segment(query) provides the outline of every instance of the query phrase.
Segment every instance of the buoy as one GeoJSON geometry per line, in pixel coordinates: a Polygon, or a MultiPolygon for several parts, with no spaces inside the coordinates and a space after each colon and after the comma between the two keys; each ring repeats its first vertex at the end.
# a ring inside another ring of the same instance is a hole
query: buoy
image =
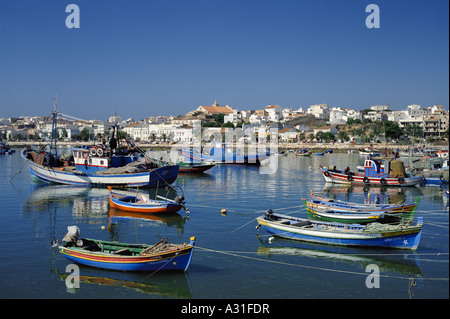
{"type": "Polygon", "coordinates": [[[221,209],[221,215],[225,216],[226,214],[227,216],[227,209],[221,209]]]}
{"type": "Polygon", "coordinates": [[[104,230],[105,230],[105,226],[101,226],[101,229],[104,230]]]}

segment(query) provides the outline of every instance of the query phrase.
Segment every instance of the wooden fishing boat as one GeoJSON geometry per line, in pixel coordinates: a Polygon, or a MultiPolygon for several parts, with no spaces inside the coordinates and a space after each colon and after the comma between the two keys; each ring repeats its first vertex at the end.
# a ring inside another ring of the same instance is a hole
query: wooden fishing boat
{"type": "Polygon", "coordinates": [[[177,164],[179,167],[179,172],[182,173],[202,173],[210,169],[216,165],[214,164],[208,164],[200,163],[198,164],[194,163],[178,162],[177,164]]]}
{"type": "Polygon", "coordinates": [[[418,184],[423,180],[423,176],[407,176],[404,172],[398,173],[392,173],[390,170],[391,163],[395,163],[396,167],[399,164],[403,165],[403,162],[396,160],[387,161],[385,165],[383,166],[377,161],[370,159],[366,159],[364,166],[364,172],[351,172],[348,168],[344,170],[328,169],[319,165],[326,182],[361,185],[372,186],[394,186],[401,187],[414,186],[418,184]],[[385,173],[385,169],[387,166],[387,173],[385,173]]]}
{"type": "Polygon", "coordinates": [[[414,205],[412,211],[401,211],[377,209],[372,210],[366,209],[358,210],[360,209],[346,209],[341,207],[323,206],[305,200],[304,198],[303,201],[308,218],[313,219],[331,222],[350,223],[365,224],[373,222],[389,223],[410,220],[414,218],[416,206],[414,205]]]}
{"type": "Polygon", "coordinates": [[[299,150],[297,153],[296,151],[296,156],[311,156],[312,152],[307,149],[303,149],[299,150]]]}
{"type": "Polygon", "coordinates": [[[59,252],[71,261],[88,266],[106,269],[122,271],[149,271],[172,270],[186,271],[190,265],[192,257],[195,241],[195,237],[191,237],[189,243],[179,244],[172,244],[162,240],[154,245],[121,243],[115,242],[91,239],[84,239],[73,241],[65,241],[58,246],[59,252]]]}
{"type": "MultiPolygon", "coordinates": [[[[373,222],[379,222],[384,220],[386,212],[380,211],[339,211],[331,209],[314,209],[310,207],[305,203],[305,208],[308,218],[312,219],[325,221],[330,222],[334,222],[356,224],[365,224],[373,222]]],[[[392,213],[394,216],[401,215],[401,213],[392,213]]]]}
{"type": "Polygon", "coordinates": [[[381,152],[375,150],[369,149],[359,149],[359,155],[364,156],[371,156],[376,157],[381,156],[381,152]]]}
{"type": "Polygon", "coordinates": [[[420,201],[420,197],[416,197],[414,204],[405,204],[401,203],[395,204],[362,204],[337,200],[335,200],[317,195],[311,191],[312,202],[305,201],[308,207],[315,209],[332,209],[338,211],[370,211],[401,212],[410,212],[416,209],[420,201]]]}
{"type": "Polygon", "coordinates": [[[158,195],[159,200],[152,200],[148,198],[148,195],[140,193],[141,194],[123,194],[112,191],[111,187],[108,187],[109,191],[109,199],[110,207],[119,209],[124,211],[140,213],[173,213],[178,211],[185,206],[184,197],[179,195],[175,200],[171,200],[167,198],[158,195]]]}
{"type": "Polygon", "coordinates": [[[72,155],[68,157],[59,156],[56,145],[56,129],[57,113],[55,104],[52,114],[53,121],[52,128],[52,137],[48,151],[40,150],[24,149],[21,154],[28,164],[33,179],[37,179],[44,182],[80,186],[108,186],[133,187],[137,186],[154,187],[169,185],[176,180],[179,169],[178,165],[167,165],[161,166],[144,158],[145,153],[128,141],[126,146],[118,146],[118,140],[113,136],[117,133],[115,127],[108,147],[104,145],[98,146],[86,146],[71,148],[72,155]]]}
{"type": "Polygon", "coordinates": [[[258,228],[261,227],[273,235],[284,238],[325,244],[351,246],[372,247],[378,247],[416,250],[419,245],[423,226],[423,218],[419,217],[417,221],[413,221],[406,223],[400,223],[396,225],[375,223],[371,223],[367,225],[355,224],[349,224],[319,221],[294,217],[286,215],[276,214],[269,210],[264,215],[257,218],[258,224],[258,228]]]}
{"type": "MultiPolygon", "coordinates": [[[[43,158],[49,158],[48,154],[40,154],[36,152],[24,149],[21,154],[28,164],[32,178],[43,182],[79,186],[100,186],[137,187],[135,186],[146,187],[158,187],[172,184],[176,180],[179,170],[179,166],[175,165],[156,167],[150,166],[143,162],[135,163],[143,169],[136,172],[127,171],[127,167],[123,167],[122,172],[115,173],[108,171],[84,172],[78,170],[72,166],[67,166],[62,162],[54,162],[56,165],[47,165],[47,161],[43,158]]],[[[135,170],[129,165],[130,170],[135,170]]]]}

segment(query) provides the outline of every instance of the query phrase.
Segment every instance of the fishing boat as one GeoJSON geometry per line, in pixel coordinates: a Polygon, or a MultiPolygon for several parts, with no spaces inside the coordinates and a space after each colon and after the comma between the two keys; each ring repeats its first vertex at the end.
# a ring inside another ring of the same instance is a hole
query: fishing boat
{"type": "Polygon", "coordinates": [[[240,148],[233,149],[233,146],[225,143],[221,143],[207,150],[202,148],[200,151],[195,149],[185,148],[180,149],[180,154],[189,162],[197,162],[216,163],[233,164],[260,165],[262,161],[270,157],[270,151],[250,152],[240,148]]]}
{"type": "Polygon", "coordinates": [[[179,172],[182,173],[202,173],[210,169],[215,166],[215,164],[197,163],[199,164],[194,163],[178,162],[177,163],[178,167],[179,165],[179,172]]]}
{"type": "Polygon", "coordinates": [[[185,202],[183,196],[178,196],[173,200],[157,195],[158,200],[149,199],[148,195],[142,193],[138,194],[124,194],[112,191],[112,188],[108,186],[109,194],[109,199],[110,207],[130,212],[143,213],[173,213],[178,211],[184,207],[187,212],[189,211],[185,207],[185,202]]]}
{"type": "Polygon", "coordinates": [[[388,209],[375,209],[371,210],[367,209],[346,209],[340,206],[336,207],[318,204],[314,202],[308,202],[305,198],[303,201],[308,218],[332,222],[349,223],[365,224],[373,222],[390,223],[414,219],[415,211],[417,206],[413,205],[412,211],[407,211],[388,209]]]}
{"type": "Polygon", "coordinates": [[[320,220],[330,222],[336,222],[348,224],[367,224],[373,222],[385,222],[385,218],[389,217],[390,221],[392,217],[400,218],[401,213],[391,213],[387,217],[387,212],[379,211],[345,211],[329,209],[324,210],[318,209],[314,209],[310,207],[305,203],[305,208],[308,218],[311,219],[320,220]]]}
{"type": "Polygon", "coordinates": [[[112,270],[125,271],[151,271],[170,270],[187,271],[191,262],[195,241],[195,237],[191,237],[189,243],[179,244],[172,244],[163,239],[154,245],[142,244],[135,244],[123,243],[91,239],[78,239],[76,232],[79,234],[79,230],[71,233],[71,227],[77,226],[68,226],[69,232],[64,238],[62,243],[58,246],[59,252],[71,261],[88,266],[112,270]]]}
{"type": "Polygon", "coordinates": [[[56,142],[56,126],[57,114],[55,104],[52,114],[53,121],[52,128],[52,138],[48,146],[48,151],[25,148],[21,154],[29,166],[32,178],[45,182],[81,186],[108,186],[133,187],[137,186],[154,187],[169,185],[175,181],[178,175],[179,165],[161,165],[145,157],[145,153],[141,152],[127,141],[127,145],[123,146],[118,144],[117,133],[115,126],[113,131],[109,146],[103,145],[98,145],[75,147],[71,149],[72,154],[68,157],[60,156],[57,151],[56,142]]]}
{"type": "Polygon", "coordinates": [[[274,213],[269,209],[264,215],[257,218],[258,224],[257,228],[261,227],[271,234],[280,237],[295,240],[335,245],[370,247],[379,247],[416,250],[419,245],[423,226],[423,218],[420,217],[416,220],[405,223],[400,223],[395,225],[376,223],[376,222],[365,225],[357,224],[350,224],[312,220],[274,213]]]}
{"type": "Polygon", "coordinates": [[[297,156],[311,156],[312,152],[310,151],[306,148],[307,149],[302,149],[297,152],[296,153],[297,156]]]}
{"type": "Polygon", "coordinates": [[[415,197],[415,204],[406,204],[402,203],[392,204],[369,204],[348,202],[339,200],[336,200],[317,195],[311,191],[312,202],[309,202],[305,200],[308,206],[314,209],[331,209],[339,211],[383,211],[402,212],[410,212],[416,209],[420,201],[420,197],[415,197]]]}
{"type": "Polygon", "coordinates": [[[372,186],[397,186],[401,187],[414,186],[418,184],[423,180],[423,176],[408,176],[405,172],[403,162],[399,160],[395,160],[385,161],[384,167],[380,162],[373,159],[366,159],[364,165],[364,172],[352,172],[348,167],[343,171],[335,169],[335,167],[328,169],[319,165],[326,182],[372,186]]]}
{"type": "Polygon", "coordinates": [[[381,156],[381,152],[371,149],[367,149],[368,148],[364,149],[359,149],[359,155],[364,156],[371,156],[376,157],[381,156]]]}

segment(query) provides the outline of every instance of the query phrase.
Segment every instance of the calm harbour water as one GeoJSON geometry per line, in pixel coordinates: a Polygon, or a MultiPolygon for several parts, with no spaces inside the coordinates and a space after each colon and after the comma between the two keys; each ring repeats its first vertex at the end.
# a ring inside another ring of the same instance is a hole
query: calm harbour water
{"type": "MultiPolygon", "coordinates": [[[[278,168],[274,174],[260,174],[260,168],[240,165],[217,166],[201,175],[180,174],[175,184],[182,188],[190,211],[189,219],[183,210],[166,217],[127,216],[124,212],[109,209],[107,190],[32,183],[29,170],[17,150],[14,154],[0,156],[0,181],[2,229],[0,233],[0,298],[45,298],[49,299],[100,298],[123,298],[264,299],[316,299],[320,298],[361,299],[449,298],[449,213],[444,189],[437,187],[392,188],[388,189],[339,186],[326,184],[318,168],[319,164],[356,168],[362,159],[357,155],[335,153],[309,157],[297,157],[292,153],[285,157],[278,157],[278,168]],[[269,244],[269,235],[263,230],[256,231],[256,218],[269,208],[277,212],[306,217],[301,198],[310,198],[310,190],[340,199],[360,202],[368,198],[387,203],[402,200],[411,204],[418,195],[421,199],[416,216],[423,216],[425,223],[420,246],[416,252],[395,250],[377,250],[337,247],[276,239],[269,244]],[[196,247],[191,266],[187,273],[161,273],[149,274],[113,272],[80,266],[80,289],[66,289],[66,266],[70,264],[50,243],[57,239],[61,240],[70,225],[76,225],[80,228],[82,237],[129,242],[153,243],[164,237],[175,243],[188,242],[190,236],[196,236],[196,247]],[[381,274],[379,288],[366,288],[366,267],[371,264],[378,265],[381,274]],[[410,278],[414,278],[416,284],[410,289],[410,278]],[[221,209],[228,209],[227,215],[221,215],[221,209]]],[[[150,196],[155,196],[155,189],[146,189],[150,196]]],[[[158,194],[165,195],[167,191],[160,189],[158,194]]],[[[176,193],[172,192],[168,196],[175,197],[176,193]]]]}

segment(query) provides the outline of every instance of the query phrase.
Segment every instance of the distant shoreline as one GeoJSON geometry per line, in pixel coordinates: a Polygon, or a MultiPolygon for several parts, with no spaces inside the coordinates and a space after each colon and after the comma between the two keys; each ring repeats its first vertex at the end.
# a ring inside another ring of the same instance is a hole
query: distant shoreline
{"type": "MultiPolygon", "coordinates": [[[[293,150],[307,148],[316,151],[324,151],[331,149],[334,151],[342,152],[350,150],[358,150],[372,147],[375,150],[383,152],[385,150],[393,150],[398,149],[403,151],[408,150],[413,146],[411,145],[402,145],[383,143],[366,143],[362,144],[340,143],[278,143],[277,148],[280,150],[293,150]]],[[[163,143],[158,144],[136,143],[137,146],[143,149],[170,149],[173,147],[183,148],[192,145],[189,143],[179,143],[175,144],[163,143]]],[[[17,147],[17,148],[29,146],[36,146],[47,145],[47,142],[37,142],[22,141],[18,142],[7,142],[12,147],[17,147]]],[[[79,145],[94,145],[94,142],[58,142],[58,146],[63,147],[67,147],[79,145]]],[[[437,145],[439,144],[435,144],[426,146],[429,148],[444,149],[448,149],[448,144],[437,145]]],[[[237,142],[236,147],[245,148],[249,145],[237,142]]],[[[264,147],[264,144],[257,144],[256,147],[264,147]]],[[[415,144],[415,148],[421,146],[421,144],[415,144]]],[[[199,144],[193,144],[195,148],[199,144]]],[[[269,148],[269,143],[265,145],[269,148]]]]}

